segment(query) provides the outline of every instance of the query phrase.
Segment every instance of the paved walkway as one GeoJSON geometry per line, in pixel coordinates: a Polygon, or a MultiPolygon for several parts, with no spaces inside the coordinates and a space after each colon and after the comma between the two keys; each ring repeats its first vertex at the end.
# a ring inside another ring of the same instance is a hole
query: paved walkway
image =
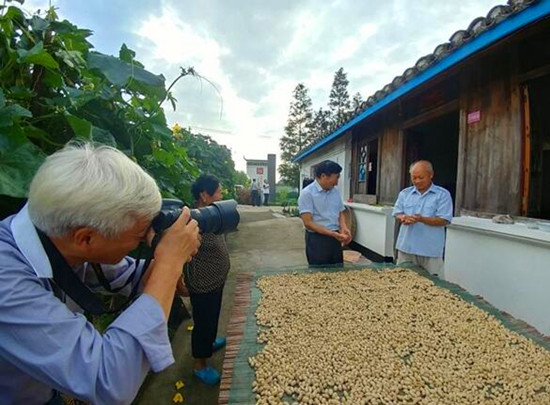
{"type": "MultiPolygon", "coordinates": [[[[227,242],[231,257],[232,267],[224,291],[224,296],[219,328],[219,335],[223,335],[230,317],[238,272],[253,272],[258,269],[287,267],[292,265],[299,266],[308,265],[305,256],[303,226],[300,218],[290,218],[282,216],[280,207],[255,207],[243,206],[238,208],[242,216],[238,231],[227,236],[227,242]]],[[[190,351],[190,332],[186,329],[193,321],[185,321],[177,331],[172,340],[172,344],[176,363],[161,373],[149,375],[134,404],[143,405],[171,404],[175,393],[180,392],[183,397],[183,404],[209,405],[218,404],[218,387],[209,387],[197,381],[192,375],[192,357],[190,351]],[[177,392],[174,384],[180,379],[186,385],[177,392]]],[[[223,350],[214,355],[210,363],[220,371],[224,354],[223,350]]]]}

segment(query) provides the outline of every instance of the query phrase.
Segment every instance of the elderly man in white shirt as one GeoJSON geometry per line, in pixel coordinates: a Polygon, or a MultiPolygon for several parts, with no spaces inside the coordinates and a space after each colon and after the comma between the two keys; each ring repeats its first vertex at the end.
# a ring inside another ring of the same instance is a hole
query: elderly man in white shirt
{"type": "Polygon", "coordinates": [[[422,160],[411,165],[410,174],[413,185],[401,191],[394,206],[393,215],[401,224],[396,247],[398,251],[397,263],[411,262],[420,266],[432,274],[444,279],[443,268],[443,256],[445,241],[445,226],[451,222],[453,214],[453,205],[450,193],[445,189],[432,183],[434,172],[431,162],[422,160]]]}

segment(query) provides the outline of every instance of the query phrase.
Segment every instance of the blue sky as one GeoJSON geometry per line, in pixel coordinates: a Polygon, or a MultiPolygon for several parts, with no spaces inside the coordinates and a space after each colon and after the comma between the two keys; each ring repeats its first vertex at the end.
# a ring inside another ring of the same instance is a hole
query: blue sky
{"type": "Polygon", "coordinates": [[[268,153],[279,153],[279,141],[286,123],[292,90],[301,81],[310,91],[314,108],[326,107],[334,72],[341,66],[348,74],[350,96],[358,91],[367,98],[451,36],[457,29],[465,29],[474,18],[486,14],[494,6],[501,3],[494,0],[389,0],[383,1],[319,0],[237,1],[205,0],[191,2],[154,0],[27,0],[23,7],[30,12],[51,4],[58,8],[58,14],[79,26],[95,31],[90,40],[100,52],[116,55],[123,42],[137,52],[137,58],[152,72],[165,75],[168,83],[178,76],[179,66],[193,66],[200,74],[216,84],[223,99],[223,111],[220,118],[221,99],[211,86],[190,77],[180,81],[174,92],[179,102],[175,112],[165,104],[169,124],[178,123],[214,137],[217,141],[230,147],[238,169],[245,169],[244,157],[257,159],[265,158],[268,153]]]}

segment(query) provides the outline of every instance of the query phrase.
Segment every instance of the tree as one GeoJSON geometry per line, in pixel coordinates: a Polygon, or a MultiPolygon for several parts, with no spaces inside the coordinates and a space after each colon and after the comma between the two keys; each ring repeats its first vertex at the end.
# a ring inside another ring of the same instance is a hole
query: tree
{"type": "MultiPolygon", "coordinates": [[[[234,191],[236,171],[234,162],[232,158],[231,151],[227,146],[219,144],[209,136],[201,134],[192,133],[190,130],[181,128],[177,123],[173,128],[174,136],[179,144],[187,149],[187,156],[196,166],[200,174],[210,174],[217,177],[222,185],[223,193],[224,198],[235,198],[234,191]]],[[[190,192],[183,196],[188,202],[192,201],[190,192]]],[[[192,182],[195,178],[190,178],[185,181],[192,182]]]]}
{"type": "Polygon", "coordinates": [[[351,111],[355,111],[356,108],[361,106],[360,105],[363,103],[363,100],[361,95],[358,91],[353,97],[351,105],[351,111]]]}
{"type": "Polygon", "coordinates": [[[329,97],[329,107],[331,115],[331,122],[338,123],[350,111],[351,105],[347,88],[349,81],[347,80],[347,76],[342,67],[335,72],[335,73],[331,91],[329,97]]]}
{"type": "Polygon", "coordinates": [[[251,182],[251,181],[246,173],[242,171],[236,171],[234,175],[234,184],[237,185],[241,185],[245,187],[246,187],[250,186],[251,182]]]}
{"type": "Polygon", "coordinates": [[[329,130],[330,124],[330,111],[319,108],[319,110],[315,112],[314,117],[312,123],[312,136],[311,142],[314,143],[318,142],[324,135],[326,135],[329,130]]]}
{"type": "Polygon", "coordinates": [[[298,165],[292,162],[292,159],[302,150],[311,143],[312,135],[311,127],[312,123],[312,103],[308,94],[308,90],[303,83],[299,83],[293,91],[293,99],[290,106],[289,114],[287,124],[285,128],[285,135],[281,138],[280,143],[282,164],[279,167],[279,172],[283,180],[289,184],[298,187],[300,178],[298,165]]]}

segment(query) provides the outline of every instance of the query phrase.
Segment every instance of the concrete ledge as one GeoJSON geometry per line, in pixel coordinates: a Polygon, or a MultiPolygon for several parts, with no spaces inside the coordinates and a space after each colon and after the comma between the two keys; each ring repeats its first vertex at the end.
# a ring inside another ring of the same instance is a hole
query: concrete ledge
{"type": "Polygon", "coordinates": [[[540,231],[542,230],[527,228],[527,223],[503,224],[497,224],[488,219],[472,217],[454,217],[452,223],[448,228],[454,229],[461,229],[473,232],[480,233],[497,237],[506,238],[529,243],[535,243],[550,247],[550,232],[540,231]]]}
{"type": "Polygon", "coordinates": [[[385,206],[377,206],[361,203],[345,202],[344,205],[358,211],[366,211],[381,214],[379,215],[384,215],[391,214],[393,207],[385,206]]]}

